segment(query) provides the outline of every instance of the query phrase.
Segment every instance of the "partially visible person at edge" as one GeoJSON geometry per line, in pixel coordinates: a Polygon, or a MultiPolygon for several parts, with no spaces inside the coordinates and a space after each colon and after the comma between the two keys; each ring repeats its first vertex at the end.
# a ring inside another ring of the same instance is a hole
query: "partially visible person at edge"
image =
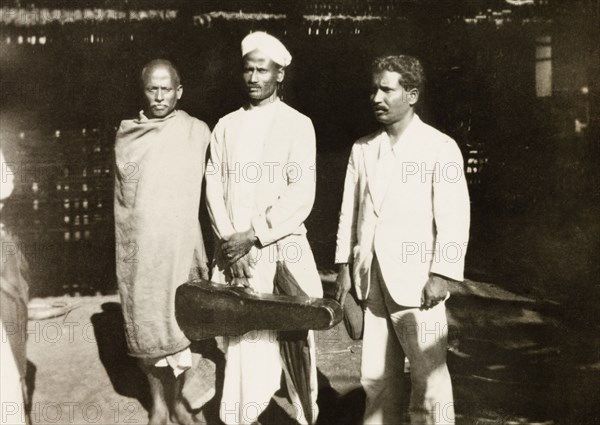
{"type": "Polygon", "coordinates": [[[463,272],[470,222],[470,206],[461,152],[453,139],[421,121],[415,110],[424,82],[423,68],[418,60],[409,56],[390,56],[377,59],[373,64],[371,103],[376,120],[380,123],[380,129],[354,142],[347,168],[337,238],[336,262],[339,266],[337,297],[342,303],[353,282],[356,294],[365,307],[364,334],[361,369],[361,383],[367,393],[363,424],[395,424],[405,423],[401,406],[403,370],[405,355],[409,359],[412,388],[409,405],[410,424],[454,424],[454,410],[451,380],[446,363],[447,341],[447,322],[445,306],[450,281],[463,281],[463,272]]]}
{"type": "Polygon", "coordinates": [[[0,355],[0,404],[2,412],[1,424],[30,424],[30,418],[28,412],[28,395],[26,383],[27,362],[26,353],[27,328],[28,314],[27,308],[29,289],[29,270],[20,248],[19,239],[7,228],[2,220],[2,202],[12,194],[14,187],[14,173],[0,149],[1,178],[0,183],[0,235],[2,263],[0,267],[0,328],[1,332],[0,339],[1,350],[0,355]]]}
{"type": "Polygon", "coordinates": [[[189,350],[190,342],[181,331],[175,319],[175,292],[178,286],[195,277],[208,278],[208,267],[199,219],[199,209],[206,150],[209,142],[210,132],[206,124],[176,108],[183,91],[178,70],[168,60],[156,59],[144,66],[140,76],[146,105],[137,119],[122,121],[116,136],[116,171],[114,208],[117,250],[117,276],[123,311],[127,344],[130,355],[138,358],[141,367],[148,379],[152,402],[149,424],[165,424],[170,420],[180,424],[191,424],[197,421],[195,414],[215,393],[214,382],[207,382],[202,376],[208,368],[214,368],[214,364],[189,350]]]}
{"type": "MultiPolygon", "coordinates": [[[[212,133],[209,167],[207,173],[207,204],[217,241],[212,280],[223,284],[244,285],[262,293],[273,293],[277,258],[280,254],[304,292],[311,297],[322,297],[322,287],[312,252],[306,237],[304,222],[312,209],[315,193],[316,139],[311,120],[286,104],[278,98],[278,85],[283,81],[292,56],[279,40],[263,32],[256,32],[245,37],[241,44],[243,60],[243,75],[248,101],[246,105],[220,119],[212,133]]],[[[242,336],[225,338],[226,368],[220,417],[227,424],[258,423],[260,414],[264,411],[273,395],[280,387],[282,368],[285,375],[288,392],[300,423],[307,423],[307,418],[285,364],[281,360],[277,334],[272,331],[256,331],[242,336]]],[[[310,380],[313,411],[310,416],[316,419],[317,376],[314,338],[311,331],[308,337],[311,361],[310,380]]]]}

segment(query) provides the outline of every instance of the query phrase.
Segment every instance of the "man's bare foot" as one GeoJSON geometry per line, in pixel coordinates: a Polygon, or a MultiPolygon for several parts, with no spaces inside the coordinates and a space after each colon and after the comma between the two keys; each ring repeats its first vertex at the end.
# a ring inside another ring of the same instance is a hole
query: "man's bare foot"
{"type": "Polygon", "coordinates": [[[164,372],[158,368],[147,364],[142,360],[140,360],[139,365],[146,375],[148,381],[152,405],[149,414],[149,424],[154,425],[163,425],[168,423],[169,415],[168,407],[165,395],[166,390],[165,385],[166,376],[164,372]]]}
{"type": "Polygon", "coordinates": [[[195,416],[188,408],[183,400],[179,399],[174,401],[173,407],[170,418],[173,423],[181,425],[192,425],[197,423],[195,416]]]}
{"type": "Polygon", "coordinates": [[[164,408],[158,408],[153,407],[149,414],[149,418],[148,425],[167,425],[169,417],[167,408],[165,404],[164,408]]]}
{"type": "Polygon", "coordinates": [[[185,379],[186,372],[180,376],[175,380],[171,413],[171,419],[175,424],[184,425],[191,425],[197,423],[191,408],[183,396],[182,391],[185,379]]]}

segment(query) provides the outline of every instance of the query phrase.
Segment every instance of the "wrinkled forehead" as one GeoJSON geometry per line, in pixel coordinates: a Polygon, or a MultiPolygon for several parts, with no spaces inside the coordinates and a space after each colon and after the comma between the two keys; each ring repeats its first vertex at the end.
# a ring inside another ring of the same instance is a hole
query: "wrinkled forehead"
{"type": "Polygon", "coordinates": [[[399,72],[384,70],[382,71],[378,71],[373,73],[373,84],[377,86],[383,86],[387,87],[394,88],[402,87],[401,80],[402,82],[402,76],[399,72]]]}
{"type": "Polygon", "coordinates": [[[247,54],[243,57],[244,66],[271,67],[276,67],[276,65],[268,55],[259,49],[255,49],[247,54]]]}
{"type": "Polygon", "coordinates": [[[176,84],[176,77],[175,72],[172,68],[162,65],[158,65],[151,68],[144,73],[143,78],[143,82],[144,86],[152,85],[156,85],[169,86],[174,87],[176,84]]]}

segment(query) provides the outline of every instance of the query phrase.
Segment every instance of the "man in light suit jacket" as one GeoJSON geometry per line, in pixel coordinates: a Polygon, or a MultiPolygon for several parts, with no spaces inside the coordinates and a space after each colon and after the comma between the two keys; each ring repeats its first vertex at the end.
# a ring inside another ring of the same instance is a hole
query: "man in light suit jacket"
{"type": "Polygon", "coordinates": [[[453,139],[421,121],[414,111],[424,80],[422,67],[417,59],[407,56],[389,56],[375,60],[373,67],[373,85],[371,99],[375,117],[382,126],[379,130],[358,140],[353,146],[347,169],[337,240],[336,262],[339,266],[337,297],[342,303],[353,282],[357,296],[365,306],[364,337],[360,380],[366,392],[365,424],[396,424],[404,422],[400,404],[404,357],[410,361],[412,388],[409,409],[411,424],[454,424],[454,413],[451,380],[446,364],[447,324],[445,305],[450,281],[462,281],[470,218],[470,206],[461,153],[453,139]]]}

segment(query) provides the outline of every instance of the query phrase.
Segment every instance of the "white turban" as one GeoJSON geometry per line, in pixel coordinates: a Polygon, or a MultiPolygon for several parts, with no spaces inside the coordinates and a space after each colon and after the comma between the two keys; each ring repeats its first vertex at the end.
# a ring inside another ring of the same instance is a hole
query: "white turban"
{"type": "Polygon", "coordinates": [[[276,38],[264,32],[258,31],[248,35],[243,39],[241,44],[242,56],[243,56],[257,49],[265,54],[274,62],[283,67],[288,66],[291,62],[292,58],[291,55],[284,45],[276,38]]]}

